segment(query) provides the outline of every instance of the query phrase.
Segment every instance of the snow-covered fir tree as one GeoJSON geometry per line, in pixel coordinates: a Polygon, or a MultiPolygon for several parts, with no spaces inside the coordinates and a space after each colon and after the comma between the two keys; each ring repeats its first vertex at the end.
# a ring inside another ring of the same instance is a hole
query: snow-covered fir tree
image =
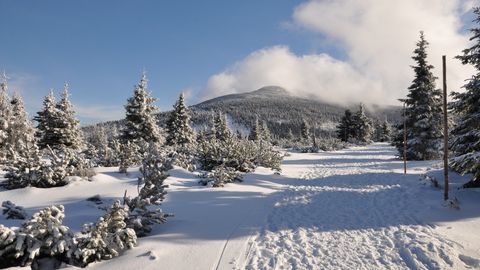
{"type": "MultiPolygon", "coordinates": [[[[436,89],[435,82],[435,78],[432,72],[433,66],[427,62],[427,53],[428,43],[425,38],[423,32],[420,32],[420,39],[417,43],[417,47],[412,58],[415,62],[413,68],[415,76],[410,87],[408,88],[409,92],[405,100],[406,106],[407,140],[407,159],[414,160],[427,160],[440,158],[442,155],[442,140],[443,136],[442,115],[442,95],[440,90],[436,89]]],[[[398,148],[400,155],[403,155],[403,147],[398,148]]]]}
{"type": "Polygon", "coordinates": [[[119,172],[122,173],[127,173],[128,168],[139,162],[141,154],[139,153],[140,147],[137,143],[130,141],[126,141],[120,145],[119,166],[119,172]]]}
{"type": "Polygon", "coordinates": [[[354,121],[353,116],[350,110],[346,109],[344,114],[337,128],[337,135],[339,139],[346,142],[350,140],[348,139],[354,138],[356,134],[355,135],[354,121]]]}
{"type": "Polygon", "coordinates": [[[219,112],[214,119],[214,123],[213,130],[211,130],[215,132],[215,136],[217,139],[225,141],[233,135],[229,128],[228,128],[226,116],[220,112],[219,112]]]}
{"type": "Polygon", "coordinates": [[[269,142],[271,141],[271,134],[266,121],[263,121],[263,123],[261,127],[261,136],[262,140],[269,142]]]}
{"type": "Polygon", "coordinates": [[[160,224],[165,222],[167,217],[172,215],[165,213],[159,208],[151,209],[153,205],[159,206],[164,199],[166,194],[166,189],[168,185],[164,184],[164,180],[168,177],[167,170],[171,169],[171,161],[166,151],[162,151],[156,143],[150,143],[147,148],[140,169],[141,175],[138,179],[139,187],[142,186],[139,190],[138,196],[131,198],[129,197],[125,198],[125,202],[129,207],[128,227],[134,229],[136,233],[139,237],[144,236],[150,232],[153,224],[160,224]]]}
{"type": "Polygon", "coordinates": [[[12,98],[10,102],[11,106],[11,117],[8,129],[7,130],[7,139],[6,139],[8,147],[9,159],[13,161],[15,156],[27,157],[35,143],[35,131],[28,117],[28,115],[25,109],[22,97],[18,94],[15,94],[12,98]]]}
{"type": "Polygon", "coordinates": [[[166,125],[167,133],[166,144],[171,146],[186,147],[193,144],[195,139],[195,135],[193,130],[190,124],[190,113],[185,103],[184,94],[182,93],[176,103],[175,103],[173,111],[171,113],[166,125]]]}
{"type": "Polygon", "coordinates": [[[154,104],[157,100],[147,91],[147,78],[145,72],[144,72],[139,83],[135,86],[133,96],[128,99],[125,108],[126,112],[125,121],[125,125],[121,135],[122,140],[127,141],[137,142],[142,139],[146,142],[160,142],[162,139],[160,130],[156,122],[156,114],[158,110],[154,104]]]}
{"type": "Polygon", "coordinates": [[[56,107],[56,103],[54,95],[52,89],[48,95],[44,98],[42,110],[38,112],[34,119],[38,123],[36,132],[37,142],[41,149],[47,148],[47,146],[55,146],[59,144],[59,138],[57,130],[58,115],[58,111],[56,107]]]}
{"type": "Polygon", "coordinates": [[[129,214],[127,205],[121,205],[120,201],[115,201],[111,207],[107,211],[104,216],[100,218],[95,224],[87,224],[82,233],[76,240],[78,243],[76,247],[69,252],[69,257],[73,259],[73,264],[84,267],[90,263],[95,261],[106,260],[119,256],[124,250],[132,248],[137,244],[137,236],[134,230],[126,227],[129,214]]]}
{"type": "Polygon", "coordinates": [[[310,127],[308,123],[307,123],[305,119],[302,119],[301,128],[301,137],[303,140],[308,141],[309,140],[311,135],[310,132],[310,127]]]}
{"type": "Polygon", "coordinates": [[[8,147],[6,155],[8,160],[7,174],[4,176],[8,180],[4,183],[8,189],[24,187],[30,185],[32,180],[36,178],[36,172],[41,164],[40,159],[40,155],[35,140],[35,132],[25,110],[22,98],[17,93],[11,100],[11,115],[12,115],[7,132],[6,142],[8,147]]]}
{"type": "Polygon", "coordinates": [[[34,214],[31,219],[25,222],[16,233],[15,248],[1,258],[8,259],[11,255],[17,261],[15,265],[25,266],[32,264],[36,260],[43,257],[57,257],[61,258],[65,256],[68,251],[74,246],[73,238],[73,234],[69,228],[62,223],[65,216],[63,204],[44,208],[40,211],[34,214]]]}
{"type": "Polygon", "coordinates": [[[65,147],[69,149],[73,149],[77,150],[82,148],[84,145],[83,137],[82,133],[80,129],[79,122],[76,118],[74,109],[72,104],[69,98],[69,85],[65,82],[64,88],[61,94],[61,98],[57,104],[56,103],[57,113],[56,112],[57,119],[55,128],[58,137],[58,141],[56,144],[62,147],[65,147]]]}
{"type": "Polygon", "coordinates": [[[363,104],[359,104],[359,110],[357,111],[353,117],[353,120],[355,132],[355,139],[359,142],[365,143],[366,142],[370,142],[373,134],[373,128],[372,124],[371,119],[366,116],[365,111],[363,104]]]}
{"type": "Polygon", "coordinates": [[[257,141],[261,139],[261,132],[262,126],[261,128],[260,122],[258,116],[256,116],[255,121],[250,130],[250,132],[248,138],[250,140],[257,141]]]}
{"type": "Polygon", "coordinates": [[[8,140],[8,134],[9,123],[11,115],[11,106],[7,90],[8,90],[8,86],[7,77],[4,71],[0,78],[0,165],[5,164],[7,159],[8,147],[7,138],[8,140]]]}
{"type": "MultiPolygon", "coordinates": [[[[457,122],[452,131],[451,148],[455,156],[451,165],[455,169],[463,173],[473,173],[473,179],[464,186],[469,187],[480,187],[480,27],[471,28],[473,45],[462,52],[464,54],[456,57],[461,60],[463,64],[468,64],[473,66],[477,73],[470,78],[464,86],[465,92],[461,93],[453,93],[454,101],[449,105],[458,118],[457,122]]],[[[480,7],[476,7],[473,11],[476,16],[474,22],[480,25],[480,7]]]]}

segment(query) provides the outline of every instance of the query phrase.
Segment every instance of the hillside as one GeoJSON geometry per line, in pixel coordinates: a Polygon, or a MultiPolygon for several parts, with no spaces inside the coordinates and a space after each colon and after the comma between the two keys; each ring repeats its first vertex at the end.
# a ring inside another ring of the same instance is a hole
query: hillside
{"type": "MultiPolygon", "coordinates": [[[[353,111],[357,110],[357,105],[344,106],[326,103],[312,99],[299,98],[292,95],[282,87],[274,86],[267,86],[248,93],[233,94],[217,97],[191,106],[193,127],[201,128],[207,124],[210,120],[213,112],[220,111],[228,115],[229,122],[232,127],[246,133],[255,121],[256,117],[261,121],[266,121],[273,135],[280,137],[285,137],[290,128],[294,134],[299,135],[302,119],[305,119],[311,126],[316,125],[319,136],[333,136],[335,132],[335,128],[347,107],[353,111]]],[[[371,117],[382,121],[386,118],[391,122],[395,122],[399,120],[400,116],[400,107],[391,107],[381,108],[377,106],[372,106],[367,109],[367,114],[371,117]]],[[[159,124],[163,126],[168,118],[169,112],[161,112],[158,116],[159,124]]],[[[120,127],[122,120],[103,123],[103,125],[120,127]]],[[[84,129],[88,130],[88,126],[84,129]]]]}
{"type": "MultiPolygon", "coordinates": [[[[261,121],[266,121],[273,133],[281,137],[287,134],[288,130],[291,129],[293,133],[299,132],[302,119],[305,119],[311,126],[316,125],[318,130],[326,134],[331,134],[340,119],[343,115],[346,108],[353,110],[357,109],[356,105],[352,106],[343,106],[321,102],[313,99],[306,99],[293,96],[285,89],[277,86],[267,86],[252,92],[227,95],[208,100],[193,106],[192,109],[200,115],[204,112],[215,111],[221,111],[226,113],[237,123],[249,127],[254,122],[257,115],[261,121]]],[[[368,110],[369,115],[373,118],[382,120],[386,117],[393,121],[399,120],[399,112],[397,107],[391,107],[383,109],[378,108],[368,110]]],[[[195,119],[195,122],[200,122],[200,119],[195,119]]]]}

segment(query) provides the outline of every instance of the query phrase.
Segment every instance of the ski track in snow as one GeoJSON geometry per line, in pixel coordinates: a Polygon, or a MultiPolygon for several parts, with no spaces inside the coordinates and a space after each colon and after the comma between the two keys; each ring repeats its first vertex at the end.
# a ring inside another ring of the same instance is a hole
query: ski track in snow
{"type": "Polygon", "coordinates": [[[415,212],[422,203],[422,191],[418,187],[418,175],[404,176],[399,169],[403,165],[398,160],[394,160],[394,149],[385,145],[375,145],[362,148],[356,148],[330,153],[314,154],[315,159],[301,161],[309,168],[300,175],[298,182],[289,186],[286,190],[282,199],[276,203],[268,218],[264,228],[251,243],[246,262],[246,269],[446,269],[468,267],[469,259],[458,253],[459,245],[444,238],[435,232],[432,225],[422,223],[415,212]]]}

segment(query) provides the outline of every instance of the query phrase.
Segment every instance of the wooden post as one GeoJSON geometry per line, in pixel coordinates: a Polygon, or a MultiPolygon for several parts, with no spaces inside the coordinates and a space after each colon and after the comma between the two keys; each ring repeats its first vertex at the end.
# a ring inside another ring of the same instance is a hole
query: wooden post
{"type": "Polygon", "coordinates": [[[406,115],[406,101],[404,101],[403,108],[404,127],[404,132],[403,147],[403,151],[404,169],[404,175],[406,175],[407,171],[407,134],[406,115]]]}
{"type": "Polygon", "coordinates": [[[449,194],[448,163],[448,132],[447,99],[447,94],[446,71],[446,56],[444,55],[442,56],[443,70],[443,107],[444,141],[444,199],[445,201],[449,199],[449,194]]]}

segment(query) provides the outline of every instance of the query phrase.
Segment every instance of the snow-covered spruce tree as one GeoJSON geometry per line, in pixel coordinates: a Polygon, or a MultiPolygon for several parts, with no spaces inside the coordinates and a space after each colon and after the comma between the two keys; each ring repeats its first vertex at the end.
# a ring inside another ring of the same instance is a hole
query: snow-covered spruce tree
{"type": "Polygon", "coordinates": [[[59,149],[64,148],[77,150],[81,149],[84,145],[83,136],[79,126],[79,122],[76,118],[74,109],[72,104],[69,99],[69,85],[65,82],[64,88],[61,94],[61,98],[57,104],[56,103],[57,112],[56,131],[58,135],[58,144],[54,144],[52,148],[55,148],[55,146],[59,146],[59,149]]]}
{"type": "Polygon", "coordinates": [[[216,166],[216,167],[210,171],[205,172],[202,176],[201,184],[206,185],[213,187],[224,187],[226,183],[238,182],[242,182],[242,177],[239,171],[234,168],[223,165],[216,166]]]}
{"type": "MultiPolygon", "coordinates": [[[[28,152],[25,152],[25,156],[21,155],[15,156],[12,161],[7,168],[7,172],[5,175],[6,181],[2,182],[2,186],[8,189],[14,189],[26,187],[34,184],[38,182],[41,176],[41,172],[44,167],[49,166],[43,160],[40,152],[36,144],[34,144],[28,149],[28,152]]],[[[15,155],[15,151],[10,151],[11,155],[15,155]]]]}
{"type": "Polygon", "coordinates": [[[304,118],[303,120],[302,118],[301,129],[301,138],[305,141],[309,141],[311,135],[310,134],[310,127],[304,118]]]}
{"type": "Polygon", "coordinates": [[[166,144],[170,149],[170,155],[172,158],[174,164],[183,168],[193,171],[196,165],[195,158],[196,153],[195,148],[196,147],[195,143],[196,136],[190,124],[190,112],[186,106],[183,92],[175,104],[173,109],[167,122],[166,128],[167,132],[166,144]]]}
{"type": "Polygon", "coordinates": [[[156,113],[158,112],[158,108],[154,104],[157,100],[147,91],[147,80],[145,72],[144,72],[139,83],[135,86],[133,96],[128,99],[125,108],[126,112],[125,121],[125,126],[121,133],[122,141],[129,141],[137,143],[138,141],[143,140],[146,142],[160,142],[162,141],[160,130],[156,122],[156,113]]]}
{"type": "Polygon", "coordinates": [[[359,109],[355,114],[353,118],[354,127],[355,131],[355,139],[359,142],[363,143],[367,143],[370,142],[374,131],[372,126],[371,119],[366,116],[365,113],[363,104],[359,104],[359,109]]]}
{"type": "Polygon", "coordinates": [[[122,149],[120,140],[116,138],[113,138],[108,141],[108,147],[106,148],[106,152],[104,157],[103,158],[103,166],[111,167],[114,166],[119,166],[120,164],[121,159],[120,158],[122,149]]]}
{"type": "Polygon", "coordinates": [[[257,115],[255,121],[250,130],[250,132],[248,138],[249,140],[256,141],[261,140],[261,136],[262,128],[260,124],[260,122],[258,117],[257,115]]]}
{"type": "Polygon", "coordinates": [[[160,224],[165,222],[167,217],[173,215],[165,213],[159,208],[152,209],[151,206],[160,205],[167,193],[165,189],[169,186],[163,183],[168,176],[165,172],[171,168],[171,161],[169,156],[154,143],[150,143],[144,156],[140,170],[142,174],[138,179],[139,187],[142,186],[139,190],[138,196],[131,198],[129,197],[125,198],[125,202],[129,207],[129,215],[127,223],[127,227],[134,229],[136,233],[139,237],[144,236],[150,232],[153,224],[160,224]]]}
{"type": "Polygon", "coordinates": [[[111,165],[112,151],[109,147],[109,140],[107,134],[103,125],[98,124],[90,128],[92,129],[87,133],[89,135],[86,137],[87,147],[87,153],[88,157],[92,162],[98,166],[104,166],[108,167],[116,165],[111,165]]]}
{"type": "Polygon", "coordinates": [[[36,134],[38,146],[42,149],[47,148],[47,146],[53,147],[59,144],[59,138],[57,130],[58,115],[58,111],[56,105],[55,98],[51,90],[48,95],[44,98],[42,111],[41,109],[33,119],[38,122],[36,134]]]}
{"type": "MultiPolygon", "coordinates": [[[[417,43],[417,47],[412,58],[416,63],[413,67],[415,76],[410,87],[408,88],[409,92],[405,101],[406,105],[407,145],[407,159],[414,160],[428,160],[440,158],[442,155],[442,140],[443,136],[442,115],[442,95],[440,90],[436,89],[435,82],[435,78],[432,72],[433,66],[427,62],[427,51],[428,43],[425,39],[423,32],[420,32],[420,39],[417,43]]],[[[403,155],[403,147],[398,149],[402,157],[403,155]]]]}
{"type": "Polygon", "coordinates": [[[172,146],[177,146],[181,147],[193,145],[195,137],[194,132],[190,125],[190,120],[191,116],[189,111],[185,104],[184,94],[181,93],[167,122],[167,133],[166,144],[172,146]]]}
{"type": "Polygon", "coordinates": [[[354,138],[356,134],[355,133],[353,116],[350,110],[346,109],[344,114],[337,128],[337,135],[339,139],[345,142],[348,142],[350,138],[354,138]]]}
{"type": "MultiPolygon", "coordinates": [[[[213,139],[205,137],[199,141],[197,149],[197,158],[201,168],[206,171],[213,171],[217,167],[221,166],[233,168],[235,170],[243,172],[247,172],[253,170],[255,166],[254,162],[256,150],[256,143],[252,141],[240,139],[234,136],[228,136],[224,138],[213,138],[213,139]]],[[[228,133],[232,133],[229,130],[228,133]]],[[[211,127],[213,130],[214,126],[211,127]]]]}
{"type": "Polygon", "coordinates": [[[15,95],[11,100],[11,118],[7,132],[7,136],[6,140],[8,147],[6,155],[8,162],[7,172],[5,176],[7,181],[3,183],[5,187],[9,189],[20,188],[30,185],[32,180],[36,179],[38,171],[41,165],[41,158],[35,140],[35,131],[29,119],[24,107],[22,98],[18,95],[15,95]]]}
{"type": "Polygon", "coordinates": [[[2,258],[0,261],[0,268],[2,269],[19,265],[18,259],[14,256],[16,252],[15,250],[16,242],[17,235],[15,229],[6,227],[0,223],[0,258],[2,258]]]}
{"type": "Polygon", "coordinates": [[[199,183],[206,184],[212,183],[213,186],[223,186],[224,184],[236,181],[241,181],[241,176],[240,172],[252,172],[258,165],[276,170],[280,170],[280,163],[283,157],[279,152],[274,150],[271,143],[263,140],[255,141],[240,139],[233,136],[224,141],[215,139],[213,140],[203,140],[199,142],[198,149],[198,160],[202,169],[206,171],[201,182],[199,183]]]}
{"type": "MultiPolygon", "coordinates": [[[[452,131],[451,148],[455,156],[452,161],[451,166],[456,170],[462,173],[473,173],[473,179],[464,186],[466,187],[480,187],[480,27],[471,29],[472,35],[473,46],[464,50],[462,55],[456,57],[461,60],[463,64],[472,64],[478,73],[472,76],[464,86],[466,91],[462,93],[453,93],[454,100],[450,105],[450,107],[458,118],[457,122],[452,131]]],[[[473,11],[476,16],[474,22],[480,25],[480,7],[476,7],[473,11]]]]}
{"type": "Polygon", "coordinates": [[[60,152],[52,149],[48,146],[46,150],[46,154],[44,156],[51,162],[41,162],[40,168],[38,169],[34,178],[30,180],[30,185],[37,187],[44,188],[63,186],[69,183],[66,177],[72,175],[75,170],[75,167],[71,165],[71,160],[75,157],[76,153],[68,149],[64,149],[65,151],[60,152]]]}
{"type": "Polygon", "coordinates": [[[19,156],[25,158],[29,155],[31,150],[35,143],[35,131],[29,119],[25,109],[22,97],[15,93],[10,102],[11,106],[11,117],[8,129],[7,130],[7,139],[6,139],[9,150],[7,154],[7,158],[11,161],[15,161],[15,158],[19,156]]]}
{"type": "Polygon", "coordinates": [[[99,219],[95,225],[89,224],[85,226],[83,232],[76,237],[77,244],[75,249],[70,250],[68,254],[73,265],[84,267],[90,263],[96,261],[105,260],[119,256],[122,251],[135,247],[137,238],[135,231],[131,228],[127,228],[127,221],[129,213],[128,206],[120,204],[120,201],[115,201],[111,207],[104,216],[99,219]]]}
{"type": "Polygon", "coordinates": [[[15,261],[14,265],[26,266],[39,259],[44,257],[57,258],[57,260],[63,260],[68,252],[73,246],[73,235],[69,228],[62,224],[65,216],[64,209],[65,208],[61,205],[47,207],[34,214],[31,219],[25,222],[15,233],[15,245],[1,251],[3,259],[15,261]]]}
{"type": "Polygon", "coordinates": [[[226,115],[225,115],[220,112],[219,112],[214,119],[214,125],[212,130],[213,132],[214,130],[216,139],[222,140],[224,141],[233,136],[232,132],[230,130],[227,125],[226,115]]]}
{"type": "Polygon", "coordinates": [[[7,141],[8,137],[7,131],[9,127],[9,123],[11,115],[11,106],[9,98],[7,91],[8,90],[7,77],[4,72],[0,78],[0,137],[0,168],[5,164],[7,160],[6,156],[8,152],[8,145],[7,141]]]}
{"type": "Polygon", "coordinates": [[[267,121],[263,121],[263,123],[261,129],[261,136],[262,140],[266,141],[267,142],[271,142],[272,138],[271,139],[271,134],[266,122],[267,121]]]}
{"type": "Polygon", "coordinates": [[[135,164],[137,164],[141,160],[139,150],[139,145],[136,143],[131,141],[127,141],[120,145],[119,166],[119,172],[122,173],[127,173],[128,168],[135,164]]]}

